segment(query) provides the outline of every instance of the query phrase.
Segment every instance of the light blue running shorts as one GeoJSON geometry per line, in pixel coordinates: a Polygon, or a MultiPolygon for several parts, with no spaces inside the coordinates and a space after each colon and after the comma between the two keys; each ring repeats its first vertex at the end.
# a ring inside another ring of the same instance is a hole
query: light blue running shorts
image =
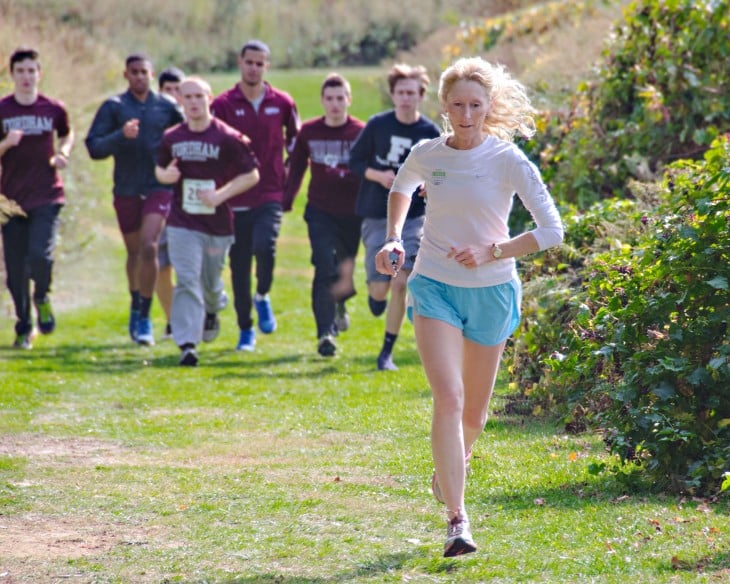
{"type": "Polygon", "coordinates": [[[419,274],[414,274],[409,278],[408,285],[409,296],[408,307],[408,317],[412,322],[414,314],[442,321],[462,330],[464,337],[476,343],[487,346],[494,346],[509,338],[519,325],[522,289],[521,282],[516,279],[500,285],[483,287],[461,287],[445,284],[419,274]]]}

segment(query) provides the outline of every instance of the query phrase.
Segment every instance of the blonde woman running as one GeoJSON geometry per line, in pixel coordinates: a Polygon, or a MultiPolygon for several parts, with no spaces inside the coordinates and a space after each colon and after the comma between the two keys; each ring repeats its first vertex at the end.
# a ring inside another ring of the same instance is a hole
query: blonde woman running
{"type": "Polygon", "coordinates": [[[445,116],[446,134],[415,146],[400,169],[389,195],[387,241],[375,258],[380,273],[394,276],[404,261],[404,250],[400,240],[412,193],[419,184],[424,184],[428,198],[423,238],[408,285],[417,347],[434,397],[431,438],[435,472],[432,482],[434,495],[446,505],[448,520],[444,556],[448,557],[476,551],[464,502],[466,462],[487,420],[488,408],[505,342],[519,324],[521,289],[515,258],[560,244],[564,233],[558,212],[538,170],[511,141],[516,132],[528,137],[534,133],[533,111],[523,86],[509,76],[506,71],[479,58],[463,58],[445,70],[440,78],[439,97],[445,116]],[[511,238],[507,221],[517,193],[538,227],[511,238]]]}

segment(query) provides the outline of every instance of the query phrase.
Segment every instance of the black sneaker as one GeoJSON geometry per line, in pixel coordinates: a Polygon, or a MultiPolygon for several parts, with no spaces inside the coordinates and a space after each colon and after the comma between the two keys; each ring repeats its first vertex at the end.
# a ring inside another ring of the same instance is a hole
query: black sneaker
{"type": "Polygon", "coordinates": [[[184,349],[183,348],[181,355],[179,363],[180,366],[188,366],[192,367],[197,366],[198,362],[198,356],[195,347],[189,347],[184,349]]]}
{"type": "Polygon", "coordinates": [[[333,337],[330,335],[323,335],[319,340],[317,349],[319,354],[324,357],[329,357],[334,356],[336,351],[336,346],[333,337]]]}
{"type": "Polygon", "coordinates": [[[469,553],[475,552],[477,547],[472,537],[468,518],[457,516],[447,522],[447,537],[444,546],[444,557],[453,557],[469,553]]]}
{"type": "Polygon", "coordinates": [[[392,354],[386,353],[381,352],[377,359],[377,369],[380,371],[395,371],[399,369],[394,363],[392,359],[392,354]]]}
{"type": "Polygon", "coordinates": [[[168,340],[172,339],[172,333],[171,324],[168,322],[165,327],[164,332],[160,339],[161,341],[168,340]]]}
{"type": "Polygon", "coordinates": [[[338,332],[344,332],[348,330],[350,325],[350,318],[348,313],[346,309],[345,303],[342,301],[336,303],[335,308],[335,324],[337,328],[338,332]]]}
{"type": "Polygon", "coordinates": [[[38,315],[38,328],[41,334],[47,335],[53,332],[56,324],[51,305],[50,300],[47,298],[40,302],[36,302],[36,307],[38,315]]]}
{"type": "Polygon", "coordinates": [[[203,342],[211,342],[219,335],[220,329],[220,322],[217,313],[206,313],[202,338],[203,342]]]}

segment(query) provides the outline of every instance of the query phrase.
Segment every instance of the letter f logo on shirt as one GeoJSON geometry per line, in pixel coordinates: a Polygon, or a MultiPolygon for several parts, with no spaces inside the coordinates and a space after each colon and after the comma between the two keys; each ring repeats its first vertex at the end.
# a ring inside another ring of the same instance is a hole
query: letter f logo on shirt
{"type": "Polygon", "coordinates": [[[387,159],[394,167],[398,168],[405,153],[410,150],[412,143],[412,139],[396,136],[391,136],[390,143],[391,141],[390,150],[387,155],[387,159]]]}

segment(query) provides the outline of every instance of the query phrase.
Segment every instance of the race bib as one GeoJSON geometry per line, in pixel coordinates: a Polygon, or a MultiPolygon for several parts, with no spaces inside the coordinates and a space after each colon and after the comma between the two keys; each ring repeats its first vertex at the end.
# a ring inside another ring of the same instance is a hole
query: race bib
{"type": "Polygon", "coordinates": [[[188,179],[184,179],[182,187],[183,203],[183,210],[189,214],[200,215],[211,215],[215,214],[215,208],[208,207],[198,198],[198,191],[215,190],[215,180],[188,179]]]}

